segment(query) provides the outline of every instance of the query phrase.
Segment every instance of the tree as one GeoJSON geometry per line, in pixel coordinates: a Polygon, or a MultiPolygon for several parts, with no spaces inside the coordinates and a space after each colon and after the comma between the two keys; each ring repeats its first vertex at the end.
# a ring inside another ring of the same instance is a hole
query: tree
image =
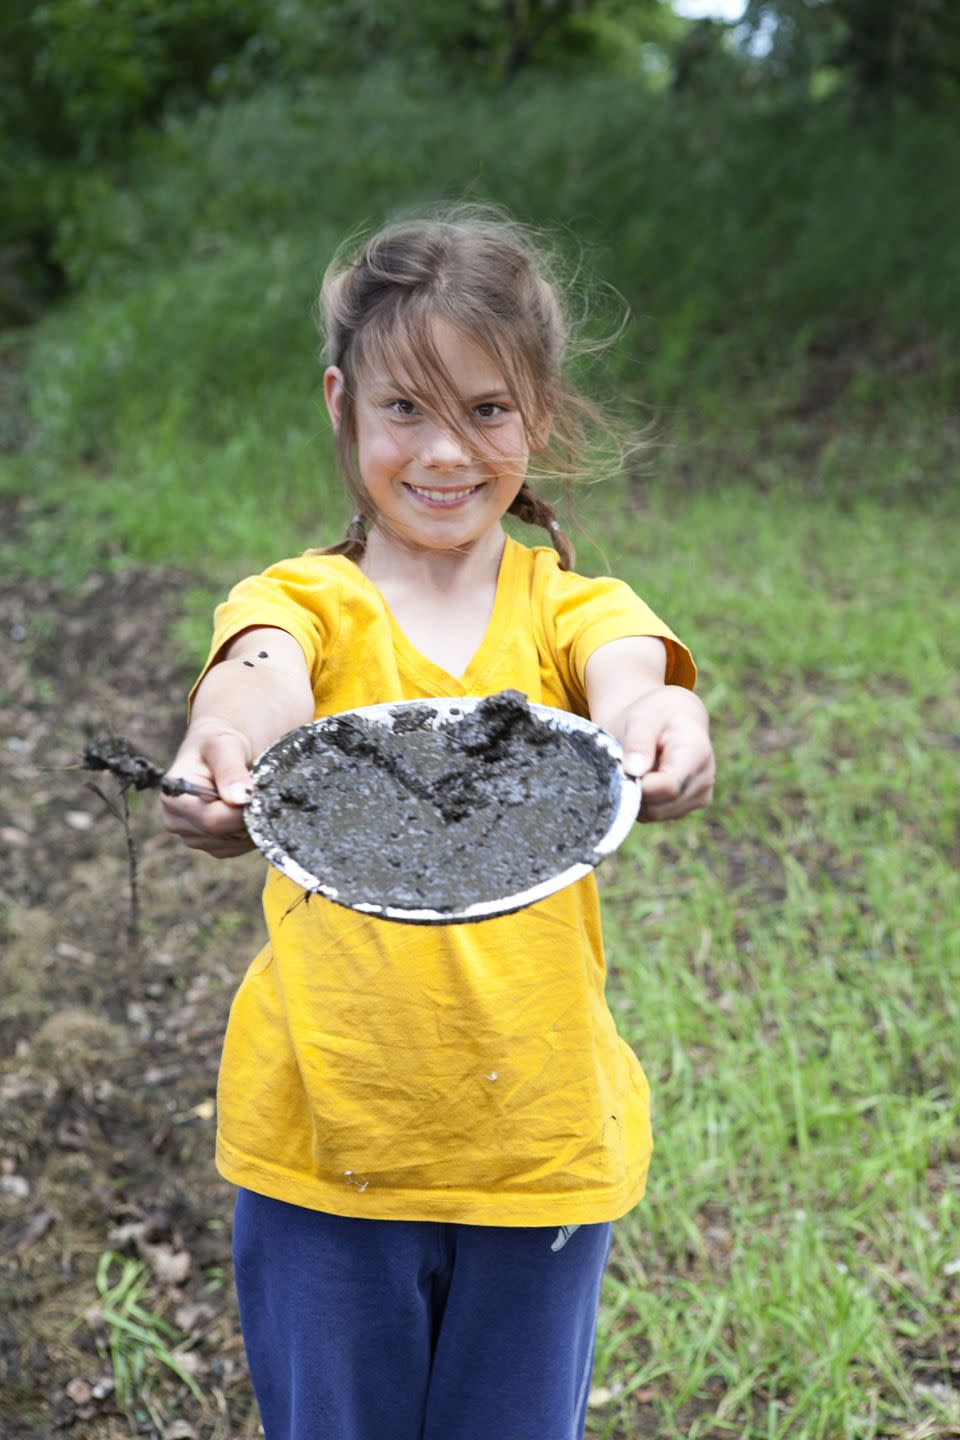
{"type": "Polygon", "coordinates": [[[885,98],[901,92],[931,103],[956,93],[960,85],[960,9],[954,0],[813,0],[750,0],[744,20],[754,36],[763,35],[770,48],[767,63],[771,76],[797,80],[806,85],[817,70],[830,67],[860,98],[885,98]]]}

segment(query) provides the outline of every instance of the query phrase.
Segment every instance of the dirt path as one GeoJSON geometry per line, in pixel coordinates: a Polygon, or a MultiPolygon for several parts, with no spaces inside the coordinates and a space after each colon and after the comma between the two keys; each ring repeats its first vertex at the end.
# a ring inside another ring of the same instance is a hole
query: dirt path
{"type": "Polygon", "coordinates": [[[173,573],[143,570],[92,578],[69,592],[38,580],[0,586],[0,844],[4,858],[0,895],[0,1383],[4,1440],[31,1440],[64,1434],[97,1440],[143,1434],[170,1440],[236,1440],[259,1433],[240,1342],[230,1275],[229,1228],[232,1193],[213,1169],[213,1099],[221,1038],[232,991],[259,942],[259,857],[223,864],[193,855],[163,833],[155,794],[134,797],[134,824],[141,841],[142,941],[138,955],[127,942],[127,867],[123,832],[75,768],[86,738],[113,730],[161,761],[169,759],[182,727],[187,676],[176,660],[170,632],[184,578],[173,573]],[[147,1399],[134,1425],[116,1404],[107,1326],[97,1311],[96,1265],[107,1250],[146,1265],[141,1306],[176,1327],[188,1369],[206,1398],[203,1407],[168,1369],[154,1365],[147,1370],[147,1399]]]}

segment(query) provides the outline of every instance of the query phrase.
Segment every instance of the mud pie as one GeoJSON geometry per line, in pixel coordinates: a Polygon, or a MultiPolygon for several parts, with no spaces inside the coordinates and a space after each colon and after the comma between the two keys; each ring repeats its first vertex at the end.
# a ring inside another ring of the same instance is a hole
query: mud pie
{"type": "Polygon", "coordinates": [[[325,718],[289,733],[262,755],[254,768],[254,795],[245,815],[250,833],[268,859],[296,882],[343,904],[393,918],[446,923],[514,910],[586,873],[627,834],[638,809],[640,788],[622,775],[617,742],[589,722],[564,712],[530,704],[518,692],[506,691],[486,699],[413,701],[371,707],[325,718]]]}

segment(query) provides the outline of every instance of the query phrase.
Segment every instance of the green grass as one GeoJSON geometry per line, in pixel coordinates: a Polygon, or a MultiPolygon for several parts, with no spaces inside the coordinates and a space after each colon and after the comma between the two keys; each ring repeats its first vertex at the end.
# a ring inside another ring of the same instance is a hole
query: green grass
{"type": "Polygon", "coordinates": [[[614,1012],[652,1079],[657,1143],[647,1200],[623,1224],[607,1294],[596,1381],[612,1391],[609,1434],[631,1434],[630,1393],[649,1392],[661,1435],[829,1439],[952,1433],[960,1421],[955,1361],[960,1319],[955,1263],[960,1256],[960,1106],[956,1084],[956,1037],[960,1015],[960,926],[955,880],[960,796],[955,757],[960,705],[949,549],[942,543],[951,508],[871,500],[845,506],[788,492],[762,497],[743,487],[656,505],[644,530],[608,542],[616,568],[653,590],[678,628],[695,640],[715,728],[720,780],[713,810],[677,826],[640,829],[606,872],[606,916],[614,1012]]]}
{"type": "Polygon", "coordinates": [[[614,1012],[652,1079],[657,1147],[646,1202],[621,1225],[604,1300],[596,1379],[611,1398],[591,1412],[591,1435],[854,1440],[958,1434],[960,1208],[956,1042],[960,1005],[955,584],[956,364],[948,359],[960,304],[955,187],[928,184],[930,171],[951,174],[954,130],[934,116],[906,116],[888,136],[865,133],[831,110],[785,118],[729,109],[702,114],[616,84],[517,88],[509,102],[480,96],[417,98],[384,71],[332,105],[323,84],[263,95],[168,130],[145,150],[133,182],[95,193],[68,243],[82,293],[21,340],[31,419],[27,447],[0,462],[0,503],[17,505],[18,526],[0,533],[0,559],[14,570],[74,581],[95,566],[173,566],[185,577],[180,642],[197,659],[205,648],[211,595],[240,574],[341,535],[346,518],[322,410],[310,306],[324,262],[345,229],[396,204],[468,190],[504,201],[531,219],[563,220],[591,244],[591,266],[625,292],[638,317],[612,372],[627,406],[654,405],[659,436],[644,469],[581,496],[580,566],[622,574],[694,645],[715,727],[720,779],[714,808],[677,826],[643,827],[603,870],[614,1012]]]}
{"type": "Polygon", "coordinates": [[[163,1424],[150,1400],[150,1381],[158,1371],[165,1368],[174,1373],[200,1402],[203,1394],[185,1366],[184,1353],[174,1349],[184,1339],[174,1326],[140,1303],[150,1277],[147,1264],[106,1251],[100,1256],[95,1279],[100,1301],[96,1318],[106,1327],[117,1403],[135,1427],[145,1415],[158,1427],[163,1424]],[[113,1278],[112,1271],[119,1269],[119,1278],[113,1278]]]}

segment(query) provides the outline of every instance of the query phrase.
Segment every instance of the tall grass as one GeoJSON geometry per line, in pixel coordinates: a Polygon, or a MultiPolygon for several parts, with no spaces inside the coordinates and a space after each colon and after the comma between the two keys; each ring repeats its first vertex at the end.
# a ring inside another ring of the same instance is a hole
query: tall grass
{"type": "Polygon", "coordinates": [[[955,893],[960,784],[953,760],[960,717],[950,555],[941,538],[944,515],[872,499],[844,511],[835,501],[733,488],[677,501],[660,496],[630,534],[604,529],[615,568],[642,586],[697,643],[716,736],[721,783],[713,810],[675,827],[641,828],[607,870],[604,887],[613,1003],[620,1027],[648,1066],[654,1096],[657,1145],[647,1200],[623,1224],[608,1288],[597,1378],[610,1398],[597,1412],[596,1434],[721,1435],[812,1440],[953,1433],[960,1420],[955,1364],[959,1311],[960,1212],[956,1036],[960,1013],[960,910],[955,893]]]}

